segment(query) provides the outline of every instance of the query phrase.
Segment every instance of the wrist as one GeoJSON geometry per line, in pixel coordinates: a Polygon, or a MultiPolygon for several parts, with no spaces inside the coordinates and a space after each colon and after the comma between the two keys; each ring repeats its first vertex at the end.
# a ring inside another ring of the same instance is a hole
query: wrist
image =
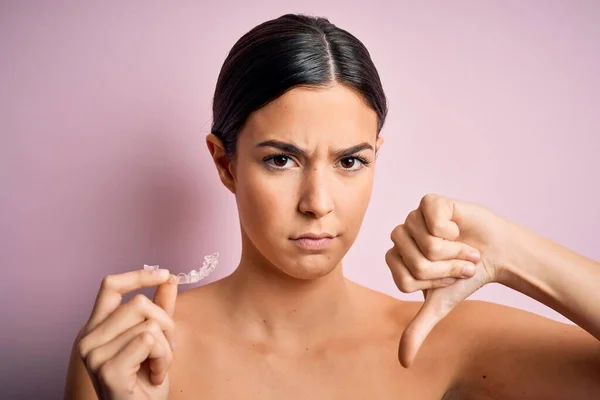
{"type": "Polygon", "coordinates": [[[502,253],[498,259],[496,265],[498,277],[497,282],[510,287],[513,287],[523,280],[526,280],[530,273],[526,270],[533,265],[535,261],[532,257],[530,250],[540,246],[539,239],[536,235],[521,225],[505,220],[503,232],[503,246],[498,246],[502,253]]]}

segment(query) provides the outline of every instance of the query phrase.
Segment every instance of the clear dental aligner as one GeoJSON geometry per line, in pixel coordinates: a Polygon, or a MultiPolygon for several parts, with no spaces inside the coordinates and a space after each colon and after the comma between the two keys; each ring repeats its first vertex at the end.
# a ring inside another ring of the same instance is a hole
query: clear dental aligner
{"type": "MultiPolygon", "coordinates": [[[[204,260],[202,267],[197,270],[193,270],[188,274],[180,273],[176,276],[178,284],[184,284],[195,283],[203,279],[209,275],[217,266],[219,254],[220,253],[216,252],[210,255],[205,255],[204,260]]],[[[143,267],[144,270],[150,270],[150,271],[159,269],[159,265],[146,265],[146,263],[143,267]]]]}

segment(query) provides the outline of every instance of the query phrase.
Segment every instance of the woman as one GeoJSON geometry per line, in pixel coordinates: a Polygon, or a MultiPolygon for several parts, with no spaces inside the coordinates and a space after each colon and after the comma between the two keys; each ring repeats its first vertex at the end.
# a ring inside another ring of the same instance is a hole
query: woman
{"type": "Polygon", "coordinates": [[[353,36],[322,18],[286,15],[255,27],[235,44],[221,70],[214,97],[212,133],[206,139],[221,181],[236,196],[242,235],[242,256],[236,272],[220,281],[179,294],[168,271],[139,271],[105,277],[90,318],[75,341],[67,378],[66,399],[439,399],[600,399],[600,269],[597,264],[549,242],[479,206],[432,195],[425,196],[417,209],[391,234],[394,245],[385,258],[401,292],[425,291],[425,303],[400,301],[344,279],[341,260],[355,240],[370,199],[376,156],[384,141],[379,135],[387,113],[386,101],[377,72],[364,45],[353,36]],[[503,283],[554,308],[578,324],[574,327],[504,306],[463,300],[489,281],[503,283]],[[121,305],[122,295],[137,288],[158,285],[153,302],[140,295],[121,305]]]}

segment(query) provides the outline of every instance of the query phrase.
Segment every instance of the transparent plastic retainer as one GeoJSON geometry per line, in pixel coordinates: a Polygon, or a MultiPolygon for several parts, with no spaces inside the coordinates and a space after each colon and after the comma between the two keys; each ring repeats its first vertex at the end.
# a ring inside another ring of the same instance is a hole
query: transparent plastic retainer
{"type": "MultiPolygon", "coordinates": [[[[197,270],[193,270],[187,274],[183,273],[176,274],[177,284],[186,284],[195,283],[200,281],[205,278],[217,267],[219,254],[220,253],[216,252],[210,255],[205,255],[204,260],[202,267],[197,270]]],[[[159,269],[159,265],[148,265],[144,264],[143,269],[151,271],[159,269]]]]}

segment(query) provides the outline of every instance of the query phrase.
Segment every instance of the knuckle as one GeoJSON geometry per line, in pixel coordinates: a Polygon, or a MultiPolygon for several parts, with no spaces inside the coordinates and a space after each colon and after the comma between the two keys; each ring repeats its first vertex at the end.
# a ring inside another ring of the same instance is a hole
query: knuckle
{"type": "Polygon", "coordinates": [[[138,337],[139,342],[144,346],[149,347],[151,347],[154,343],[154,337],[150,332],[146,331],[143,331],[138,337]]]}
{"type": "Polygon", "coordinates": [[[87,336],[82,337],[77,344],[77,350],[79,355],[82,359],[86,359],[87,358],[89,354],[91,349],[90,348],[89,341],[87,336]]]}
{"type": "Polygon", "coordinates": [[[402,279],[401,280],[401,286],[400,290],[404,293],[412,293],[416,291],[417,291],[416,285],[414,280],[408,278],[404,278],[402,279]]]}
{"type": "Polygon", "coordinates": [[[429,275],[428,270],[429,263],[425,261],[419,261],[415,263],[414,262],[411,272],[416,279],[421,280],[425,280],[429,279],[429,275]]]}
{"type": "Polygon", "coordinates": [[[416,210],[412,210],[407,216],[405,220],[405,224],[407,225],[411,225],[414,221],[416,217],[416,210]]]}
{"type": "Polygon", "coordinates": [[[148,332],[154,335],[158,335],[162,333],[162,330],[159,323],[155,320],[153,319],[149,319],[146,323],[146,332],[148,332]]]}
{"type": "Polygon", "coordinates": [[[90,351],[86,359],[85,358],[85,363],[87,367],[90,371],[98,371],[101,365],[100,355],[98,350],[94,349],[95,350],[90,351]]]}
{"type": "Polygon", "coordinates": [[[116,277],[115,275],[108,275],[104,277],[101,283],[101,290],[104,290],[112,288],[114,285],[114,281],[116,277]]]}
{"type": "Polygon", "coordinates": [[[430,237],[424,241],[423,246],[423,253],[428,259],[432,261],[438,257],[442,250],[442,243],[438,240],[434,240],[436,239],[432,237],[430,237]]]}
{"type": "Polygon", "coordinates": [[[423,281],[428,280],[428,277],[426,272],[422,270],[416,270],[413,272],[413,276],[414,276],[416,280],[423,281]]]}
{"type": "Polygon", "coordinates": [[[133,304],[137,307],[143,308],[147,306],[150,301],[145,295],[141,294],[138,294],[134,296],[132,300],[133,304]]]}
{"type": "Polygon", "coordinates": [[[390,238],[394,243],[397,243],[402,235],[403,235],[404,231],[405,228],[403,224],[400,224],[393,229],[391,233],[390,238]]]}
{"type": "Polygon", "coordinates": [[[413,279],[409,276],[405,274],[400,274],[398,275],[393,275],[394,281],[399,290],[404,293],[411,293],[415,291],[414,285],[415,285],[414,279],[413,279]]]}
{"type": "Polygon", "coordinates": [[[396,259],[394,255],[394,249],[392,248],[387,251],[385,255],[385,260],[387,264],[390,268],[392,268],[396,267],[396,259]]]}
{"type": "Polygon", "coordinates": [[[433,218],[430,224],[431,233],[435,236],[439,236],[443,233],[444,229],[444,223],[438,218],[433,218]]]}
{"type": "Polygon", "coordinates": [[[421,206],[426,208],[435,202],[437,196],[435,194],[431,193],[426,193],[422,198],[420,204],[421,206]]]}

